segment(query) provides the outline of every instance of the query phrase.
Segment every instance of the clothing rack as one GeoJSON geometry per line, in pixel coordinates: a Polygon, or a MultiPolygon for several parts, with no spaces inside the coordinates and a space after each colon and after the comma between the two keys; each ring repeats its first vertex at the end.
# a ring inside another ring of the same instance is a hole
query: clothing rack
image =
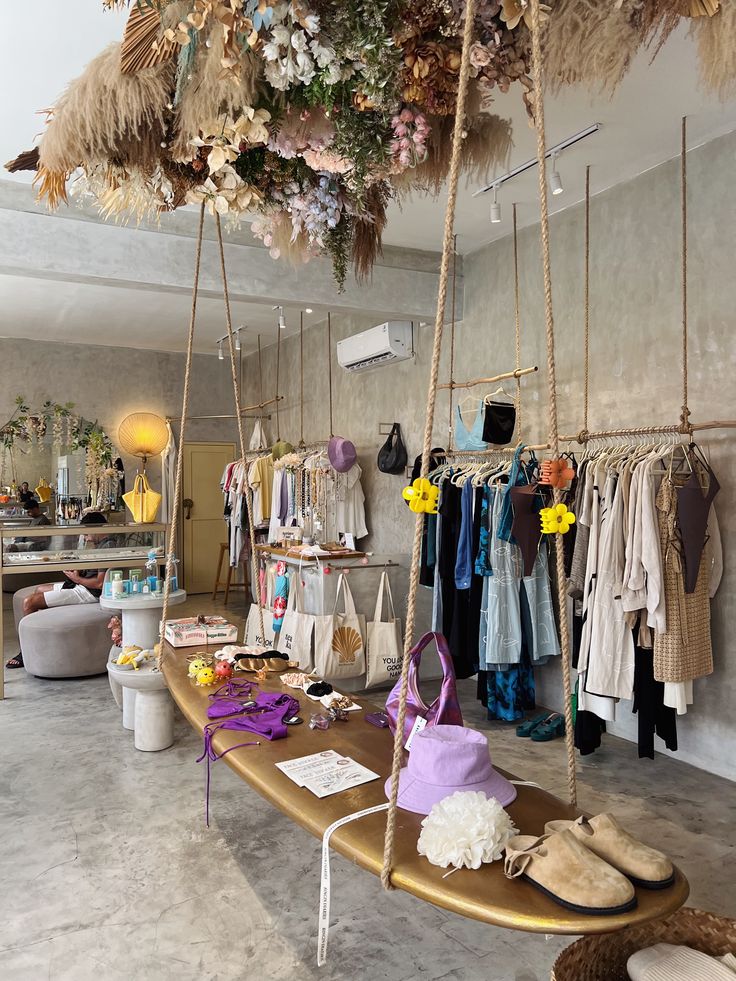
{"type": "MultiPolygon", "coordinates": [[[[491,448],[483,450],[458,450],[452,449],[445,452],[445,457],[469,457],[487,458],[497,454],[512,454],[517,451],[518,446],[512,447],[503,447],[491,448]]],[[[543,444],[525,444],[523,449],[533,451],[550,449],[550,443],[543,444]]]]}
{"type": "MultiPolygon", "coordinates": [[[[259,413],[248,417],[247,413],[253,410],[262,409],[269,405],[276,403],[284,398],[284,396],[277,396],[273,398],[248,406],[242,407],[240,411],[240,418],[271,419],[270,413],[266,415],[259,413]]],[[[212,415],[188,415],[187,420],[213,420],[236,419],[238,415],[232,414],[214,414],[212,415]]],[[[180,416],[165,416],[166,422],[180,422],[182,417],[180,416]]]]}
{"type": "Polygon", "coordinates": [[[694,432],[706,430],[736,428],[736,420],[715,420],[696,424],[689,423],[685,425],[681,423],[673,426],[657,426],[624,428],[591,432],[584,430],[575,435],[565,435],[560,437],[560,441],[573,442],[584,444],[593,440],[611,437],[615,437],[663,434],[690,436],[691,440],[694,432]]]}
{"type": "Polygon", "coordinates": [[[461,382],[457,382],[453,380],[447,383],[438,384],[438,389],[447,389],[452,390],[469,388],[481,385],[485,385],[504,380],[513,378],[517,379],[525,375],[533,373],[538,371],[538,366],[535,365],[527,368],[520,368],[505,372],[489,377],[479,378],[461,382]]]}

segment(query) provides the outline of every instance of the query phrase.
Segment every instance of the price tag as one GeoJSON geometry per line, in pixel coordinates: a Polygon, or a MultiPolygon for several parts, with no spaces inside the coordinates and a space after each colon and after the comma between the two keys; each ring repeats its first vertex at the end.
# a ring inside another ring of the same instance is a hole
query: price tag
{"type": "Polygon", "coordinates": [[[417,733],[423,730],[427,725],[427,720],[419,715],[415,721],[414,725],[406,741],[404,748],[408,751],[410,751],[413,740],[417,733]]]}

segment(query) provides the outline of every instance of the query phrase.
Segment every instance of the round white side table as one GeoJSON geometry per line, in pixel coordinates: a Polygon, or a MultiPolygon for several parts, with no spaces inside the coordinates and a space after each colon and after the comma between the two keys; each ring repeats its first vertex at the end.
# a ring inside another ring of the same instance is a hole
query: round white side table
{"type": "MultiPolygon", "coordinates": [[[[156,670],[152,662],[147,662],[137,670],[121,667],[109,661],[107,667],[110,686],[116,701],[122,708],[124,728],[134,731],[136,748],[143,751],[158,751],[169,747],[173,741],[173,704],[162,674],[156,670]]],[[[137,594],[120,598],[100,597],[100,607],[114,613],[120,613],[122,626],[122,647],[135,645],[145,650],[152,650],[159,640],[159,626],[164,597],[150,594],[137,594]]],[[[174,590],[169,597],[169,606],[184,603],[187,594],[184,590],[174,590]]]]}
{"type": "Polygon", "coordinates": [[[107,668],[111,686],[120,686],[123,694],[123,725],[134,730],[134,744],[136,749],[146,752],[153,752],[163,750],[171,746],[174,740],[174,719],[173,702],[169,694],[163,674],[157,670],[154,662],[146,662],[137,671],[108,662],[107,668]]]}
{"type": "MultiPolygon", "coordinates": [[[[160,611],[163,606],[163,597],[152,594],[136,594],[122,598],[100,597],[100,605],[102,609],[121,613],[122,629],[122,647],[136,645],[145,650],[152,649],[158,641],[159,633],[160,611]]],[[[169,607],[184,603],[187,595],[184,590],[178,589],[169,594],[169,607]]]]}

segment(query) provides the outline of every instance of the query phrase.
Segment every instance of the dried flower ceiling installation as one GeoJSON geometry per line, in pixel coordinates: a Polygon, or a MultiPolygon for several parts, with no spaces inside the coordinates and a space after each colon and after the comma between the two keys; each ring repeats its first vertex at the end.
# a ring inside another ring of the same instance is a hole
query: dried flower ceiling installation
{"type": "MultiPolygon", "coordinates": [[[[340,289],[352,264],[358,278],[368,275],[380,250],[388,200],[416,191],[438,194],[448,170],[451,126],[455,109],[465,0],[102,0],[104,8],[131,7],[123,39],[100,53],[70,85],[50,112],[38,147],[20,154],[7,168],[36,170],[38,193],[53,208],[70,196],[82,202],[94,201],[105,218],[142,220],[187,203],[202,202],[236,226],[245,216],[274,257],[302,263],[317,255],[330,255],[340,289]]],[[[554,90],[577,82],[611,93],[642,46],[654,54],[683,18],[691,21],[704,83],[722,97],[732,94],[736,80],[736,0],[551,0],[543,6],[547,84],[554,90]]],[[[478,7],[472,51],[472,97],[463,150],[465,174],[479,180],[508,159],[512,126],[492,112],[494,91],[516,89],[533,117],[528,0],[482,0],[478,7]]]]}

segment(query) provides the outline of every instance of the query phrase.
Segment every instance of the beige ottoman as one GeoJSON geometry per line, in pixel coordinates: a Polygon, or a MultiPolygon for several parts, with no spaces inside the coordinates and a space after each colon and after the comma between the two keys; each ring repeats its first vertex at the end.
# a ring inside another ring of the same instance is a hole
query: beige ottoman
{"type": "Polygon", "coordinates": [[[18,630],[25,670],[32,675],[45,678],[83,677],[105,673],[111,644],[110,633],[107,626],[111,615],[95,603],[60,607],[35,612],[21,618],[18,630]]]}

